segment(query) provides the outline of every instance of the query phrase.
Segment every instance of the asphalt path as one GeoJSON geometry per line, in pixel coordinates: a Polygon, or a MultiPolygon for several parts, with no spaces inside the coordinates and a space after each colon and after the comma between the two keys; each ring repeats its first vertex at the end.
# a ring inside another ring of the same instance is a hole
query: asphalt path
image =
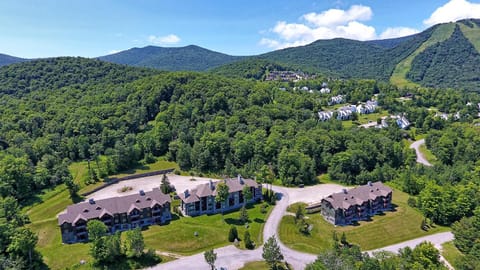
{"type": "Polygon", "coordinates": [[[425,139],[421,139],[412,143],[410,146],[411,149],[415,149],[416,155],[416,159],[417,163],[420,163],[426,166],[433,166],[432,164],[428,162],[428,161],[423,154],[419,149],[421,145],[425,144],[425,139]]]}
{"type": "MultiPolygon", "coordinates": [[[[339,185],[331,184],[324,184],[311,187],[301,188],[290,188],[275,186],[271,187],[278,195],[279,199],[264,226],[263,234],[264,242],[272,235],[276,237],[285,260],[296,270],[304,269],[307,264],[312,262],[316,259],[316,255],[301,252],[293,250],[287,247],[279,240],[278,231],[278,227],[282,218],[286,213],[287,206],[296,202],[311,202],[318,201],[322,198],[334,192],[339,192],[343,187],[339,185]]],[[[229,270],[241,268],[245,263],[263,260],[262,255],[262,245],[254,250],[241,250],[232,245],[216,249],[215,250],[217,257],[215,265],[217,269],[225,268],[229,270]]],[[[191,256],[185,256],[173,261],[157,265],[148,269],[154,270],[201,269],[210,269],[204,258],[203,253],[199,253],[191,256]]],[[[373,252],[382,250],[396,252],[400,249],[408,246],[412,248],[424,241],[432,242],[439,249],[441,249],[441,244],[453,240],[453,234],[450,232],[445,232],[414,239],[401,243],[370,251],[367,253],[372,254],[373,252]]]]}

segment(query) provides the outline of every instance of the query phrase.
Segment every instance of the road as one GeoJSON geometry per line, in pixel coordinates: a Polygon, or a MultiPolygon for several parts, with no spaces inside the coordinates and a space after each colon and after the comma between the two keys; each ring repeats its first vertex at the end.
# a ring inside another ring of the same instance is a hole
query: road
{"type": "MultiPolygon", "coordinates": [[[[271,187],[278,194],[279,198],[275,207],[272,211],[264,226],[263,236],[264,240],[268,239],[272,234],[276,237],[285,260],[295,269],[304,269],[305,265],[316,260],[316,255],[296,251],[289,248],[280,242],[278,234],[278,227],[282,218],[285,214],[288,206],[293,203],[302,201],[308,203],[318,201],[332,193],[340,191],[343,187],[339,185],[331,184],[326,184],[303,188],[290,188],[275,186],[271,187]]],[[[247,262],[263,260],[262,255],[262,247],[252,250],[241,250],[232,245],[216,249],[217,259],[215,264],[217,268],[223,267],[230,270],[240,268],[247,262]]],[[[173,261],[157,265],[148,269],[154,270],[199,269],[209,269],[204,259],[202,252],[191,256],[185,256],[173,261]]],[[[412,248],[424,241],[432,242],[438,249],[441,249],[441,244],[453,240],[453,234],[448,232],[426,236],[401,243],[374,250],[367,252],[370,254],[375,251],[383,250],[396,252],[401,248],[408,246],[412,248]]]]}
{"type": "Polygon", "coordinates": [[[418,140],[412,143],[409,148],[414,149],[415,149],[417,159],[416,157],[416,160],[417,162],[422,164],[426,166],[433,166],[432,164],[428,162],[428,161],[424,156],[423,154],[419,149],[421,145],[425,144],[425,139],[420,139],[422,140],[418,140]]]}
{"type": "MultiPolygon", "coordinates": [[[[431,242],[440,252],[442,249],[442,244],[446,242],[453,241],[454,235],[450,232],[445,232],[443,233],[439,233],[432,235],[427,236],[418,238],[401,243],[366,252],[368,252],[371,256],[374,252],[383,251],[387,251],[397,253],[399,249],[407,247],[413,248],[419,244],[425,241],[431,242]]],[[[451,264],[440,254],[440,261],[447,266],[447,269],[454,270],[451,264]]]]}

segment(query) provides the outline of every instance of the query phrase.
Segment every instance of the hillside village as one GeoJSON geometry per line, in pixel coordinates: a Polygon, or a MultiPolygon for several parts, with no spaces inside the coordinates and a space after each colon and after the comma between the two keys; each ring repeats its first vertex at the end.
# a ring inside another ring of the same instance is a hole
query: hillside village
{"type": "Polygon", "coordinates": [[[421,270],[479,270],[480,262],[480,24],[478,0],[451,0],[417,2],[345,1],[296,2],[279,0],[274,3],[258,1],[253,5],[232,1],[205,2],[161,1],[123,2],[0,1],[0,71],[0,270],[134,270],[207,270],[312,270],[335,269],[376,270],[408,269],[421,270]]]}

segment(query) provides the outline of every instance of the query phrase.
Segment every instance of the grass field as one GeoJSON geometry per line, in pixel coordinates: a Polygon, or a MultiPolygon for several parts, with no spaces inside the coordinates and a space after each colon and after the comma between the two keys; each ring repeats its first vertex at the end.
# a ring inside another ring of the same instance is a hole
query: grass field
{"type": "MultiPolygon", "coordinates": [[[[240,270],[268,270],[270,269],[265,261],[253,261],[255,262],[250,262],[244,265],[245,266],[239,269],[240,270]]],[[[289,269],[284,266],[284,265],[279,265],[277,268],[278,270],[289,269]]]]}
{"type": "MultiPolygon", "coordinates": [[[[231,244],[228,241],[228,232],[231,225],[237,224],[238,212],[233,212],[224,215],[225,222],[220,214],[207,216],[201,216],[193,218],[187,217],[178,218],[167,225],[159,226],[153,226],[143,232],[144,237],[147,248],[152,248],[158,250],[187,255],[198,253],[211,248],[215,248],[231,244]],[[198,237],[193,236],[196,230],[198,233],[198,237]]],[[[60,232],[58,228],[56,219],[50,219],[29,224],[28,227],[38,235],[39,239],[37,248],[43,256],[46,264],[52,269],[63,269],[74,266],[79,267],[74,269],[89,269],[88,265],[79,265],[80,260],[85,260],[87,263],[92,261],[89,251],[89,243],[66,244],[62,244],[60,232]]],[[[249,225],[249,230],[253,240],[257,243],[262,243],[262,235],[264,223],[272,208],[270,206],[266,215],[260,212],[261,203],[248,210],[250,220],[249,225]]],[[[244,232],[246,230],[244,225],[236,225],[240,238],[243,238],[244,232]]],[[[240,240],[240,247],[244,246],[240,240]]],[[[166,262],[172,258],[165,258],[166,262]]]]}
{"type": "Polygon", "coordinates": [[[459,24],[461,30],[465,36],[473,45],[477,50],[480,54],[480,36],[478,32],[478,28],[480,28],[475,24],[473,24],[473,28],[471,28],[461,23],[458,23],[458,26],[459,24]]]}
{"type": "Polygon", "coordinates": [[[407,73],[410,71],[411,65],[416,56],[417,56],[427,48],[435,44],[435,43],[443,41],[449,38],[453,32],[455,24],[447,24],[443,25],[440,25],[434,32],[430,38],[426,41],[414,52],[399,63],[395,68],[390,78],[391,83],[400,87],[412,87],[410,88],[418,87],[419,85],[407,79],[407,73]]]}
{"type": "Polygon", "coordinates": [[[160,158],[154,163],[144,165],[140,165],[133,169],[122,172],[121,173],[109,176],[109,177],[114,178],[112,177],[117,177],[117,178],[133,174],[147,173],[148,172],[161,170],[170,169],[179,169],[179,165],[174,162],[164,160],[160,158]]]}
{"type": "MultiPolygon", "coordinates": [[[[88,244],[84,244],[62,245],[60,233],[58,228],[56,215],[65,209],[68,205],[73,203],[70,197],[66,186],[62,184],[50,190],[46,190],[41,194],[33,198],[31,204],[23,208],[22,211],[28,214],[31,222],[28,226],[33,231],[39,235],[39,241],[37,247],[44,257],[44,260],[51,269],[63,269],[77,264],[82,258],[88,262],[91,258],[88,254],[88,244]]],[[[79,185],[80,189],[79,193],[84,193],[104,183],[101,182],[86,186],[84,182],[87,172],[87,162],[77,162],[71,164],[69,167],[75,182],[79,185]]],[[[136,173],[178,167],[173,163],[160,160],[154,163],[142,167],[142,169],[136,170],[136,173]]],[[[89,269],[88,266],[82,265],[75,269],[89,269]]]]}
{"type": "MultiPolygon", "coordinates": [[[[246,228],[238,222],[238,210],[224,215],[224,220],[220,214],[214,215],[206,215],[195,217],[183,217],[172,221],[171,224],[164,226],[154,226],[143,232],[146,243],[148,246],[157,250],[166,251],[183,255],[189,255],[201,252],[206,250],[220,247],[228,244],[228,233],[231,225],[236,225],[240,239],[242,239],[246,228]],[[198,236],[194,237],[194,232],[198,232],[198,236]]],[[[262,214],[260,210],[262,204],[258,204],[248,209],[249,219],[249,229],[252,240],[259,244],[263,242],[262,239],[263,226],[272,207],[270,206],[267,214],[262,214]]],[[[240,247],[243,248],[244,244],[240,240],[240,247]]]]}
{"type": "MultiPolygon", "coordinates": [[[[423,217],[421,213],[407,205],[408,194],[394,189],[393,198],[393,203],[397,206],[395,212],[387,212],[383,215],[374,216],[371,221],[362,221],[356,226],[352,226],[336,227],[325,221],[319,213],[311,214],[306,215],[308,223],[314,225],[310,235],[305,235],[299,232],[294,222],[294,216],[285,216],[282,220],[279,229],[279,234],[282,242],[286,245],[297,250],[314,254],[324,250],[330,248],[333,242],[332,235],[335,230],[338,234],[345,233],[349,242],[360,245],[363,250],[370,250],[390,245],[423,236],[450,230],[446,227],[436,226],[425,232],[420,227],[423,217]]],[[[292,207],[293,212],[296,207],[292,207]]]]}
{"type": "Polygon", "coordinates": [[[442,254],[447,261],[454,267],[458,269],[456,265],[455,266],[456,262],[462,259],[464,255],[457,249],[453,243],[454,242],[447,242],[442,245],[442,254]]]}

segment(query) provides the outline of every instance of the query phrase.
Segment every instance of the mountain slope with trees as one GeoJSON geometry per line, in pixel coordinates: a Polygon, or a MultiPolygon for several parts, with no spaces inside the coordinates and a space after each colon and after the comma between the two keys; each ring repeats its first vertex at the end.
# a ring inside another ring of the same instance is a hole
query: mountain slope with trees
{"type": "Polygon", "coordinates": [[[407,75],[408,79],[429,87],[440,87],[444,88],[449,87],[460,89],[480,90],[480,54],[464,35],[457,24],[455,29],[450,37],[446,40],[429,47],[419,54],[412,62],[411,69],[407,75]]]}
{"type": "Polygon", "coordinates": [[[113,54],[100,57],[98,59],[105,61],[114,63],[140,67],[147,67],[171,71],[204,71],[210,69],[242,59],[242,57],[229,55],[205,49],[194,45],[173,48],[167,47],[148,46],[143,48],[134,48],[113,54]]]}

